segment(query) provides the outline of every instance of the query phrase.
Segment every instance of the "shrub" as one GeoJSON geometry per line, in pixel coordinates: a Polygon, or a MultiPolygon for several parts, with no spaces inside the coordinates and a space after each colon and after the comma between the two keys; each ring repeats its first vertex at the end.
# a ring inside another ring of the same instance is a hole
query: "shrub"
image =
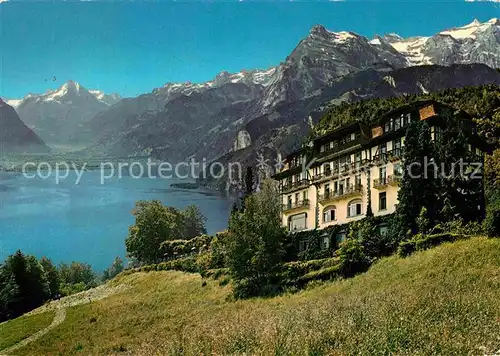
{"type": "Polygon", "coordinates": [[[337,251],[337,255],[339,258],[339,272],[345,277],[351,277],[358,273],[363,272],[367,270],[370,264],[369,258],[365,255],[363,246],[360,240],[356,238],[349,237],[344,241],[340,244],[340,248],[337,251]]]}
{"type": "Polygon", "coordinates": [[[443,233],[439,234],[427,235],[418,234],[409,240],[401,242],[398,249],[398,255],[402,257],[408,256],[417,251],[422,251],[441,244],[446,242],[450,242],[455,241],[461,239],[465,237],[464,235],[453,234],[449,233],[443,233]]]}
{"type": "Polygon", "coordinates": [[[314,281],[325,281],[333,279],[339,277],[342,273],[342,266],[339,264],[337,264],[332,266],[313,271],[310,272],[304,275],[299,278],[297,283],[299,287],[303,287],[309,284],[314,281]]]}
{"type": "Polygon", "coordinates": [[[483,222],[483,227],[486,234],[491,237],[496,237],[500,236],[500,204],[490,204],[487,208],[485,220],[483,222]]]}
{"type": "Polygon", "coordinates": [[[466,223],[461,219],[456,219],[458,220],[453,220],[446,222],[438,224],[431,230],[432,234],[450,233],[454,234],[467,235],[479,235],[484,234],[483,227],[479,222],[473,221],[466,223]]]}
{"type": "Polygon", "coordinates": [[[173,270],[191,273],[200,273],[200,267],[196,261],[196,257],[185,257],[187,258],[178,259],[164,262],[157,264],[152,264],[143,266],[139,268],[139,271],[144,272],[173,270]]]}

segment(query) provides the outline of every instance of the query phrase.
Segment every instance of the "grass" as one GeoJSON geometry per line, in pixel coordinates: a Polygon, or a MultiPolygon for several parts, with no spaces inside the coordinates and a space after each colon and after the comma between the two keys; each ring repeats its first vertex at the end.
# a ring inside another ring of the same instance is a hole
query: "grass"
{"type": "Polygon", "coordinates": [[[52,311],[39,314],[25,316],[0,324],[0,351],[14,345],[38,331],[50,325],[54,317],[55,313],[52,311]]]}
{"type": "Polygon", "coordinates": [[[120,277],[110,283],[129,285],[128,289],[98,302],[69,308],[65,322],[41,338],[17,352],[16,355],[71,355],[76,354],[109,355],[189,355],[212,354],[317,355],[388,354],[409,355],[476,354],[493,353],[500,349],[500,239],[488,239],[479,237],[453,243],[448,243],[430,250],[416,253],[405,259],[395,256],[378,261],[368,272],[351,279],[322,283],[315,283],[304,291],[268,299],[258,298],[249,300],[231,301],[231,285],[220,286],[218,281],[209,279],[204,287],[200,275],[169,271],[132,274],[120,277]]]}

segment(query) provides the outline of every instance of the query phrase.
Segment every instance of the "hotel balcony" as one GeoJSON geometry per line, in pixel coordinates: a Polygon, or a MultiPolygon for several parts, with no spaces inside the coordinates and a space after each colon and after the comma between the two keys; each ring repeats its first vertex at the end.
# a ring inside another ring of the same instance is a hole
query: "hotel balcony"
{"type": "Polygon", "coordinates": [[[394,162],[402,159],[403,152],[403,148],[398,148],[393,150],[385,152],[386,153],[380,153],[374,156],[373,157],[372,161],[376,164],[381,164],[386,163],[389,161],[394,162]]]}
{"type": "Polygon", "coordinates": [[[336,146],[327,149],[322,152],[319,152],[318,157],[319,158],[321,158],[340,153],[341,152],[352,147],[359,145],[363,142],[361,138],[359,137],[355,139],[347,142],[337,144],[336,146]]]}
{"type": "Polygon", "coordinates": [[[395,175],[389,175],[387,178],[387,182],[388,184],[393,186],[397,186],[399,185],[401,181],[401,177],[399,177],[395,175]]]}
{"type": "Polygon", "coordinates": [[[373,180],[373,188],[378,190],[387,187],[388,183],[388,177],[382,177],[373,180]]]}
{"type": "Polygon", "coordinates": [[[322,204],[338,200],[341,200],[352,196],[361,195],[362,193],[362,185],[349,185],[351,186],[345,188],[342,190],[331,192],[319,196],[319,202],[322,204]]]}
{"type": "Polygon", "coordinates": [[[304,200],[298,201],[294,203],[290,203],[286,204],[283,205],[283,212],[289,212],[294,210],[307,209],[308,209],[310,204],[308,199],[306,199],[304,200]]]}
{"type": "Polygon", "coordinates": [[[317,183],[331,179],[333,177],[338,175],[339,173],[340,172],[336,169],[332,170],[329,170],[323,173],[318,174],[313,176],[311,180],[315,183],[317,183]]]}
{"type": "Polygon", "coordinates": [[[288,184],[283,185],[281,188],[281,193],[284,194],[289,193],[293,191],[302,189],[308,187],[310,183],[308,179],[303,179],[299,181],[298,181],[288,184]]]}
{"type": "Polygon", "coordinates": [[[362,169],[364,167],[369,163],[369,160],[365,159],[361,159],[363,160],[353,162],[348,164],[346,168],[347,172],[344,173],[355,173],[362,169]]]}

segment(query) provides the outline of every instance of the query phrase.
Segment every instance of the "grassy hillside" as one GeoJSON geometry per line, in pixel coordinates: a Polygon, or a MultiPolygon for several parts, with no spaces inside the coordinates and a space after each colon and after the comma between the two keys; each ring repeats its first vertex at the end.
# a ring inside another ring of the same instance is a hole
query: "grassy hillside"
{"type": "Polygon", "coordinates": [[[28,315],[9,321],[0,324],[0,350],[5,349],[15,344],[28,337],[34,333],[48,326],[56,314],[52,311],[33,315],[28,315]]]}
{"type": "Polygon", "coordinates": [[[315,286],[298,293],[273,298],[236,301],[229,300],[230,286],[220,287],[218,281],[211,280],[203,287],[200,275],[171,272],[137,273],[116,278],[111,284],[128,287],[105,299],[84,305],[68,308],[66,320],[46,335],[19,351],[15,355],[130,354],[137,355],[198,354],[271,354],[278,355],[301,354],[315,355],[374,354],[481,354],[500,350],[500,239],[489,239],[477,237],[418,253],[406,259],[392,257],[379,261],[366,273],[349,280],[332,282],[315,286]]]}

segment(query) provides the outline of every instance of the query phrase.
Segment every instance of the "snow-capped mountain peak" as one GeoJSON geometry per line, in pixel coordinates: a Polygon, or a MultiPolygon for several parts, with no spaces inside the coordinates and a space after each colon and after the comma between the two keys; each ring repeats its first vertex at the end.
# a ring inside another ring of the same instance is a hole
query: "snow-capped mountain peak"
{"type": "MultiPolygon", "coordinates": [[[[497,18],[493,18],[485,22],[481,22],[475,19],[470,23],[460,27],[456,27],[444,30],[431,37],[420,36],[405,38],[393,33],[384,36],[384,40],[388,42],[393,48],[406,57],[408,61],[408,65],[419,65],[432,64],[449,65],[455,63],[471,63],[475,62],[487,64],[492,67],[496,67],[500,66],[500,20],[497,18]]],[[[370,43],[375,45],[377,41],[374,39],[370,43]]]]}
{"type": "Polygon", "coordinates": [[[316,25],[311,28],[309,35],[310,39],[317,39],[317,38],[329,40],[334,43],[343,43],[351,39],[355,39],[361,37],[354,32],[346,31],[335,32],[327,30],[323,25],[316,25]]]}
{"type": "Polygon", "coordinates": [[[78,83],[72,80],[69,80],[60,87],[56,89],[50,90],[42,94],[35,94],[31,93],[20,99],[13,99],[7,100],[7,103],[15,108],[20,106],[27,102],[48,103],[48,102],[63,103],[70,103],[74,100],[78,100],[78,98],[93,98],[98,101],[109,106],[112,105],[121,99],[121,96],[117,94],[107,94],[98,90],[88,90],[78,83]]]}
{"type": "Polygon", "coordinates": [[[470,23],[464,26],[450,29],[445,31],[440,32],[441,35],[448,35],[456,39],[464,39],[468,38],[475,39],[477,34],[482,32],[492,26],[499,26],[499,21],[496,17],[486,22],[482,23],[475,19],[470,23]]]}
{"type": "Polygon", "coordinates": [[[249,85],[261,85],[265,87],[271,83],[276,73],[276,67],[272,67],[265,70],[258,69],[254,70],[245,70],[235,73],[231,73],[227,71],[222,71],[215,76],[215,78],[209,81],[200,83],[193,83],[190,81],[179,83],[168,82],[162,87],[153,90],[153,93],[165,96],[167,99],[176,95],[189,95],[195,92],[200,92],[209,89],[219,87],[226,84],[233,83],[243,83],[249,85]]]}

